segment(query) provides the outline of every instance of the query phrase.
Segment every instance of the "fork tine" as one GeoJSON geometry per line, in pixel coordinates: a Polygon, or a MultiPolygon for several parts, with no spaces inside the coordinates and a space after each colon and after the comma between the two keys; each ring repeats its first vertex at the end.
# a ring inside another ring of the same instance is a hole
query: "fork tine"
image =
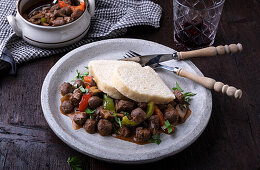
{"type": "Polygon", "coordinates": [[[132,56],[127,53],[126,52],[125,56],[122,57],[126,58],[131,58],[132,56]]]}
{"type": "Polygon", "coordinates": [[[129,51],[125,54],[128,56],[132,57],[136,57],[137,56],[133,54],[129,51]]]}
{"type": "Polygon", "coordinates": [[[136,56],[141,56],[141,55],[131,50],[128,51],[136,56]]]}
{"type": "Polygon", "coordinates": [[[126,55],[127,57],[125,58],[128,58],[135,57],[133,56],[128,53],[126,53],[126,55]]]}

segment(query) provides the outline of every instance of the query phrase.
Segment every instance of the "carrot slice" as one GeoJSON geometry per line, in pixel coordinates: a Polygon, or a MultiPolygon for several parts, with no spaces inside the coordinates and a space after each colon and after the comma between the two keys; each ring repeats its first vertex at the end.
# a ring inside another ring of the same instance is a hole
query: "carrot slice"
{"type": "Polygon", "coordinates": [[[90,83],[91,83],[92,79],[94,78],[90,76],[85,76],[83,77],[85,82],[90,83]]]}
{"type": "Polygon", "coordinates": [[[164,124],[164,120],[162,112],[160,110],[156,104],[154,107],[154,112],[157,116],[158,114],[160,126],[163,126],[164,124]]]}
{"type": "Polygon", "coordinates": [[[69,6],[71,9],[73,11],[77,9],[81,10],[82,11],[86,10],[85,9],[85,2],[81,1],[79,6],[72,6],[68,4],[67,4],[63,1],[62,0],[58,0],[58,3],[61,8],[69,6]]]}

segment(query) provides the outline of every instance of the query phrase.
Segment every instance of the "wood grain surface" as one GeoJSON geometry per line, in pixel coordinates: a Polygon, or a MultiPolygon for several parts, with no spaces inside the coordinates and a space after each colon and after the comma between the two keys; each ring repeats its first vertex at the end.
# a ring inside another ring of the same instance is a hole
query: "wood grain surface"
{"type": "MultiPolygon", "coordinates": [[[[19,66],[17,76],[9,76],[4,72],[0,72],[0,169],[34,169],[39,170],[46,169],[63,170],[70,169],[66,162],[67,158],[71,156],[77,156],[81,158],[84,163],[84,169],[95,170],[114,170],[119,169],[124,170],[149,169],[153,170],[172,169],[250,169],[254,170],[260,168],[260,72],[260,49],[259,45],[260,37],[260,1],[256,0],[226,0],[223,13],[214,45],[215,46],[223,44],[239,43],[243,44],[243,52],[232,55],[227,55],[218,57],[198,58],[191,59],[200,70],[207,76],[234,86],[243,90],[243,94],[242,99],[238,100],[216,92],[212,92],[213,102],[213,109],[211,118],[208,125],[203,133],[193,144],[183,151],[175,155],[154,163],[139,165],[124,165],[116,164],[100,161],[84,155],[72,149],[62,142],[52,131],[49,127],[44,118],[41,107],[40,98],[41,87],[45,77],[50,69],[63,55],[63,54],[33,61],[19,66]]],[[[163,10],[163,15],[161,21],[161,27],[158,29],[142,26],[129,29],[127,34],[123,37],[137,38],[149,40],[157,42],[175,49],[176,47],[173,41],[172,0],[155,0],[156,3],[160,4],[163,10]]]]}

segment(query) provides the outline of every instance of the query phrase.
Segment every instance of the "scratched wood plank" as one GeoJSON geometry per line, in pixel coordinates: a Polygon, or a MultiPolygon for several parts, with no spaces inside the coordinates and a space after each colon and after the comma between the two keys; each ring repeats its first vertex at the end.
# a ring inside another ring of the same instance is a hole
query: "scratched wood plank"
{"type": "MultiPolygon", "coordinates": [[[[249,1],[239,0],[230,0],[225,2],[224,11],[216,38],[215,45],[235,43],[238,42],[243,43],[244,49],[242,54],[238,54],[216,58],[192,59],[195,64],[205,75],[242,89],[244,93],[242,99],[238,101],[218,93],[213,92],[213,107],[212,116],[207,127],[201,136],[193,144],[183,151],[175,155],[157,162],[141,165],[124,165],[116,164],[100,161],[84,155],[72,149],[62,142],[51,130],[48,126],[42,113],[40,101],[40,93],[42,84],[45,77],[49,70],[62,55],[58,55],[51,57],[30,62],[19,66],[19,70],[17,76],[5,76],[2,71],[0,75],[0,169],[70,169],[66,163],[68,156],[78,156],[84,163],[84,169],[96,170],[139,169],[154,169],[158,170],[167,169],[256,169],[260,167],[260,110],[259,103],[260,71],[259,67],[260,63],[260,49],[258,43],[260,39],[260,3],[254,0],[249,1]]],[[[156,3],[160,4],[163,10],[163,15],[160,29],[156,29],[148,27],[138,27],[129,29],[127,35],[122,37],[139,38],[154,41],[176,49],[173,40],[172,9],[172,1],[163,1],[155,0],[156,3]]]]}

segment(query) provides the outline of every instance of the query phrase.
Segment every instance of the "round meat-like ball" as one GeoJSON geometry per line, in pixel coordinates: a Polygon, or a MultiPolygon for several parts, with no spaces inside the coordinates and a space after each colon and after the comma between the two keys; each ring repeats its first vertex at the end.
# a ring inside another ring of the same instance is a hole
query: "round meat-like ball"
{"type": "Polygon", "coordinates": [[[165,111],[164,115],[164,119],[169,121],[171,124],[176,123],[179,121],[179,113],[178,115],[177,110],[170,105],[168,105],[168,107],[165,111]]]}
{"type": "Polygon", "coordinates": [[[116,105],[116,108],[117,112],[124,111],[126,111],[124,112],[130,111],[134,109],[134,103],[130,101],[126,100],[119,100],[116,105]]]}
{"type": "Polygon", "coordinates": [[[74,87],[79,88],[81,86],[85,88],[84,82],[81,80],[76,80],[73,84],[74,87]]]}
{"type": "Polygon", "coordinates": [[[96,132],[96,127],[97,123],[96,120],[91,119],[87,119],[84,125],[84,128],[88,133],[93,134],[96,132]]]}
{"type": "Polygon", "coordinates": [[[70,83],[64,82],[60,87],[59,89],[62,96],[67,95],[65,94],[72,93],[73,92],[73,88],[71,84],[70,83]]]}
{"type": "Polygon", "coordinates": [[[151,135],[150,130],[146,129],[142,127],[138,127],[137,129],[136,127],[136,136],[135,136],[137,141],[146,141],[150,139],[151,135]]]}
{"type": "Polygon", "coordinates": [[[137,108],[133,110],[132,109],[131,116],[133,120],[134,121],[138,123],[139,123],[145,120],[146,116],[146,114],[141,108],[137,108]]]}
{"type": "Polygon", "coordinates": [[[70,99],[73,105],[76,107],[78,106],[82,96],[82,93],[80,89],[76,89],[72,92],[74,93],[72,94],[70,99]]]}
{"type": "Polygon", "coordinates": [[[72,112],[74,108],[74,107],[70,101],[66,100],[64,102],[63,100],[61,107],[61,111],[67,114],[72,112]]]}
{"type": "Polygon", "coordinates": [[[106,136],[110,135],[112,132],[112,123],[109,121],[105,119],[100,119],[102,120],[99,120],[98,124],[97,128],[98,126],[98,130],[101,135],[106,136]]]}
{"type": "Polygon", "coordinates": [[[118,129],[120,136],[126,137],[130,136],[131,131],[130,130],[128,127],[122,127],[118,129]]]}
{"type": "Polygon", "coordinates": [[[78,125],[82,126],[85,122],[87,118],[87,116],[85,112],[79,112],[78,114],[77,112],[73,118],[73,121],[78,125]]]}
{"type": "Polygon", "coordinates": [[[98,108],[97,107],[102,105],[103,101],[102,99],[97,96],[93,96],[89,98],[88,103],[89,107],[92,109],[98,108]]]}

